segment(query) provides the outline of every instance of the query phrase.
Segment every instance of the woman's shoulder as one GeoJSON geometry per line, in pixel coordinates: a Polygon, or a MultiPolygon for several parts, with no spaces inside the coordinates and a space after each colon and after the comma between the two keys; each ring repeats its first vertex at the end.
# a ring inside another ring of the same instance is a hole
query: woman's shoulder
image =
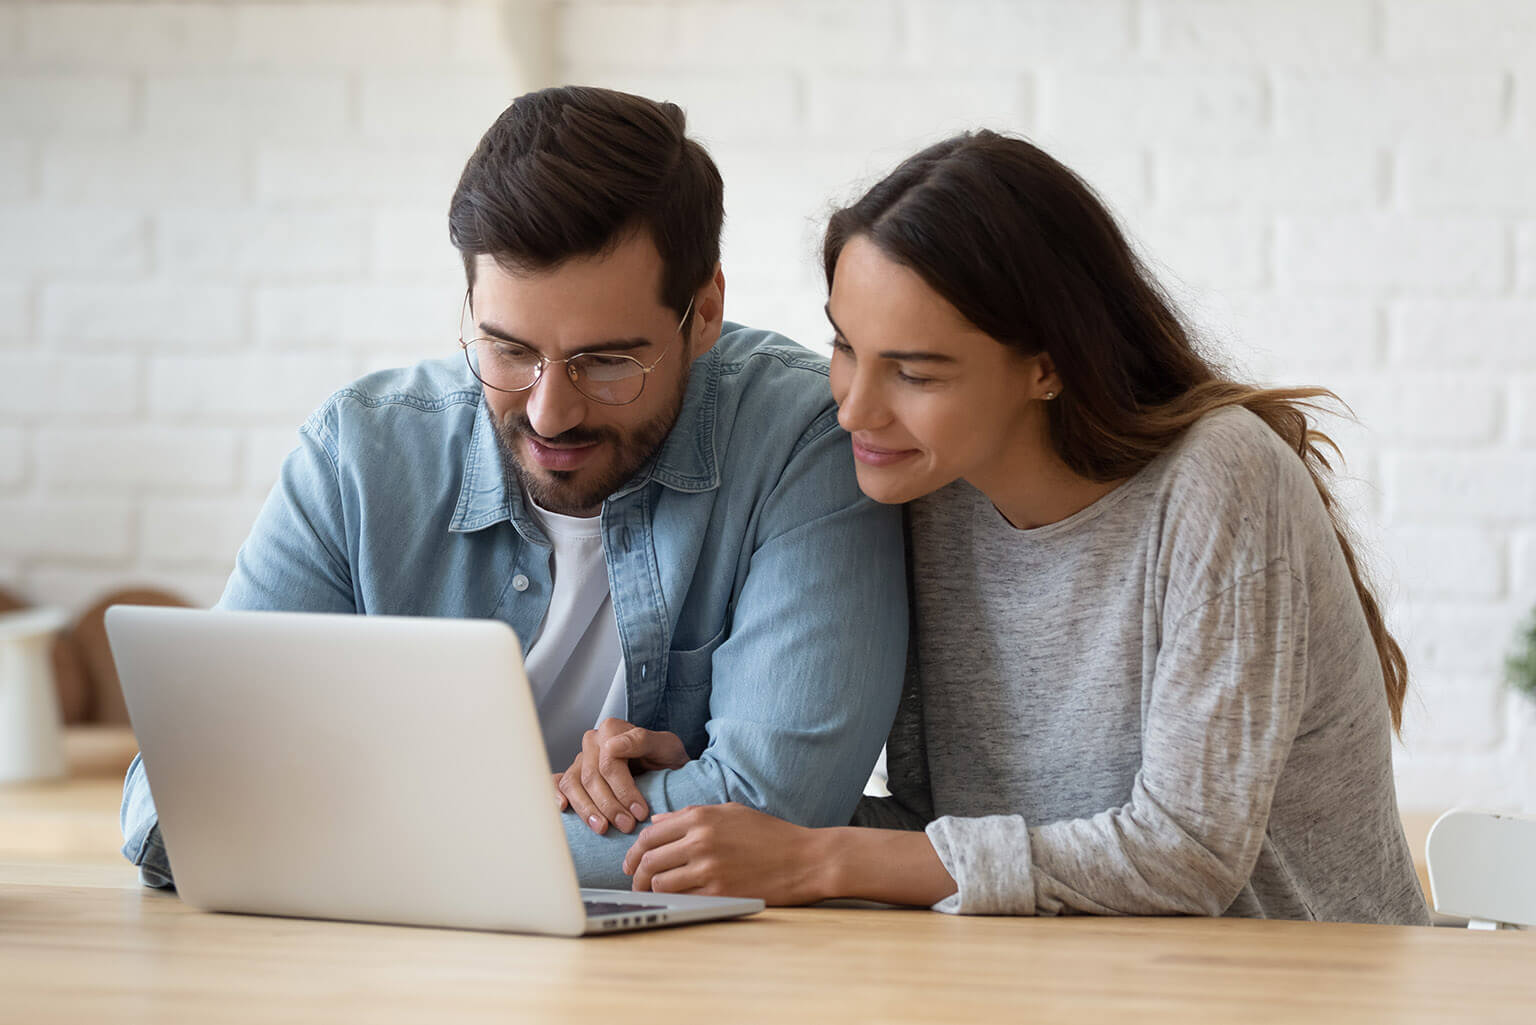
{"type": "Polygon", "coordinates": [[[1304,497],[1316,492],[1310,476],[1298,453],[1257,415],[1239,405],[1210,412],[1193,424],[1163,457],[1165,486],[1170,499],[1222,505],[1237,502],[1247,506],[1268,499],[1284,502],[1294,497],[1297,488],[1304,497]]]}

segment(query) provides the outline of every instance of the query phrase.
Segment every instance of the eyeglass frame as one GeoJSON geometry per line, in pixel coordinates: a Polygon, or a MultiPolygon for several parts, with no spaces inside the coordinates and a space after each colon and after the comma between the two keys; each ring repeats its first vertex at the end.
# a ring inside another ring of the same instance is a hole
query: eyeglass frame
{"type": "Polygon", "coordinates": [[[548,365],[555,363],[567,364],[567,374],[574,388],[586,399],[607,406],[624,406],[639,401],[649,375],[667,356],[677,336],[681,334],[693,311],[694,297],[690,297],[687,307],[674,332],[673,337],[655,361],[648,366],[634,357],[624,353],[598,353],[583,351],[561,359],[554,359],[546,356],[531,347],[518,342],[508,343],[518,345],[538,357],[539,363],[533,378],[527,386],[514,389],[503,388],[489,383],[481,376],[470,358],[470,346],[483,339],[487,341],[507,341],[478,335],[466,342],[463,336],[462,326],[465,314],[470,311],[471,290],[467,289],[461,310],[459,343],[465,354],[466,362],[475,378],[484,386],[506,394],[516,394],[529,391],[539,384],[548,365]],[[571,372],[571,362],[589,354],[627,360],[640,367],[641,387],[633,398],[620,402],[613,402],[594,397],[582,389],[571,372]]]}

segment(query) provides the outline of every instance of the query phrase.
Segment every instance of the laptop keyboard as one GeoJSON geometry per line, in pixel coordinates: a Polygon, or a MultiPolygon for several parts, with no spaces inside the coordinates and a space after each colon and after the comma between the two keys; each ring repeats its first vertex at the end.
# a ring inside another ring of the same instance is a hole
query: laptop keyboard
{"type": "Polygon", "coordinates": [[[584,900],[584,906],[589,917],[613,914],[665,910],[665,905],[656,905],[609,902],[593,900],[584,900]]]}

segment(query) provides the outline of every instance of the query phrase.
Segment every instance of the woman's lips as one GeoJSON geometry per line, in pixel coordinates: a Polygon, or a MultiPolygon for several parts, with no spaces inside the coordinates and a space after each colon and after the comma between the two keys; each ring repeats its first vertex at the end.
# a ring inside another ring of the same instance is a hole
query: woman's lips
{"type": "Polygon", "coordinates": [[[572,447],[555,447],[547,445],[525,435],[532,459],[543,469],[555,471],[568,471],[578,469],[600,445],[596,443],[572,447]]]}
{"type": "Polygon", "coordinates": [[[862,442],[855,438],[852,443],[855,458],[858,462],[877,467],[890,465],[911,457],[918,453],[916,449],[895,450],[876,447],[862,442]]]}

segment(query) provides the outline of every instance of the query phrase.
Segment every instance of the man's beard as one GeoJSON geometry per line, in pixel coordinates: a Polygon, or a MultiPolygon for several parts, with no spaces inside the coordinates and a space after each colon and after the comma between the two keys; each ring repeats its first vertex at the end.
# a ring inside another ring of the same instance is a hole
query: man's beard
{"type": "Polygon", "coordinates": [[[531,500],[541,508],[560,515],[579,516],[586,515],[627,482],[648,462],[663,443],[677,419],[686,393],[689,374],[686,366],[674,402],[655,417],[627,431],[612,427],[590,428],[576,427],[550,439],[538,435],[524,413],[499,421],[492,417],[504,464],[516,477],[531,500]],[[586,481],[579,480],[587,467],[572,471],[533,469],[524,466],[518,454],[518,440],[521,435],[555,446],[604,445],[599,458],[609,457],[608,467],[586,481]]]}

